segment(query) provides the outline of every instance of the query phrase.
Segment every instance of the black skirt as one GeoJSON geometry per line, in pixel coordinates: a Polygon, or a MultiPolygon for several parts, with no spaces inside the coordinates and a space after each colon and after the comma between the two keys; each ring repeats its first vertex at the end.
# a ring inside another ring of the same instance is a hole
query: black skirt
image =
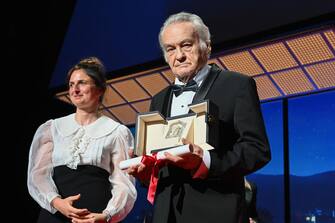
{"type": "MultiPolygon", "coordinates": [[[[59,194],[64,198],[76,195],[81,194],[80,199],[74,202],[73,206],[77,208],[87,208],[90,212],[101,213],[106,207],[111,197],[111,185],[108,179],[109,175],[108,171],[98,167],[94,166],[86,165],[81,165],[83,166],[78,166],[76,170],[69,168],[66,166],[58,166],[54,168],[54,172],[53,179],[58,189],[59,194]]],[[[70,218],[67,218],[60,213],[52,214],[46,210],[42,209],[37,222],[40,223],[60,223],[71,222],[70,218]]]]}

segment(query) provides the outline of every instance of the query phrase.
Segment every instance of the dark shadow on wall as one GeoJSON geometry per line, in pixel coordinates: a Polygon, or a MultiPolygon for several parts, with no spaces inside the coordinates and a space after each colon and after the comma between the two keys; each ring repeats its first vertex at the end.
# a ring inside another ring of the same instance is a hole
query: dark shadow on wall
{"type": "Polygon", "coordinates": [[[4,135],[2,159],[3,169],[3,195],[6,194],[7,199],[2,201],[6,209],[6,215],[24,222],[35,222],[39,209],[37,203],[32,200],[27,191],[26,177],[29,149],[32,138],[38,126],[49,119],[64,115],[73,111],[72,106],[55,99],[51,90],[48,86],[63,40],[75,4],[74,0],[51,0],[47,1],[10,1],[3,11],[7,11],[5,31],[5,61],[2,65],[2,106],[4,112],[2,124],[4,135]]]}

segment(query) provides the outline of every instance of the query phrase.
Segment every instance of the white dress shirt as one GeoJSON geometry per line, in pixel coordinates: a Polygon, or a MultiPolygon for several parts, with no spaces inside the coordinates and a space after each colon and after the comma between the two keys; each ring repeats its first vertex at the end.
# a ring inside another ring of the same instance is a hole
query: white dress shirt
{"type": "MultiPolygon", "coordinates": [[[[188,105],[191,104],[196,93],[197,92],[191,91],[185,91],[178,96],[173,95],[171,107],[171,117],[186,114],[190,111],[188,105]]],[[[202,83],[209,73],[210,69],[210,65],[206,65],[195,75],[196,76],[192,79],[197,82],[198,88],[200,88],[202,83]]],[[[209,169],[210,165],[210,155],[208,151],[204,149],[203,157],[203,161],[207,168],[209,169]]],[[[177,77],[175,80],[175,84],[181,85],[185,85],[186,83],[181,82],[177,77]]]]}

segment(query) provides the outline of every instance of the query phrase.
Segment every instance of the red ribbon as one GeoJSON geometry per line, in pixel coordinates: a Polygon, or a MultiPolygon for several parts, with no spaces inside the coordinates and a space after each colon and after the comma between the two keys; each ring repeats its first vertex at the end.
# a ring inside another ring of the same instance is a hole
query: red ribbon
{"type": "Polygon", "coordinates": [[[159,169],[166,164],[164,160],[157,160],[157,153],[155,153],[151,155],[143,155],[141,162],[146,165],[146,169],[151,170],[150,182],[147,197],[148,201],[152,204],[154,203],[155,192],[156,192],[158,181],[158,177],[159,169]]]}

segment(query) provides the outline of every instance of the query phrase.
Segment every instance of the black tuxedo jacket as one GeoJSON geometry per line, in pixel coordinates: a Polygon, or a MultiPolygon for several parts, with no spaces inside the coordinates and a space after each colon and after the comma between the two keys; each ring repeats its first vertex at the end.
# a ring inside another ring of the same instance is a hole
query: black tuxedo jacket
{"type": "MultiPolygon", "coordinates": [[[[221,222],[228,223],[247,222],[244,186],[244,176],[262,168],[270,159],[270,150],[261,112],[255,82],[252,78],[242,74],[228,71],[222,71],[217,65],[211,65],[210,72],[194,97],[193,103],[208,99],[219,108],[219,141],[214,150],[210,151],[211,162],[208,176],[205,180],[193,179],[189,172],[171,165],[164,166],[159,173],[159,180],[154,203],[154,223],[167,223],[176,222],[189,223],[221,222]]],[[[172,98],[172,90],[170,85],[152,98],[150,111],[159,111],[169,118],[172,98]]]]}

